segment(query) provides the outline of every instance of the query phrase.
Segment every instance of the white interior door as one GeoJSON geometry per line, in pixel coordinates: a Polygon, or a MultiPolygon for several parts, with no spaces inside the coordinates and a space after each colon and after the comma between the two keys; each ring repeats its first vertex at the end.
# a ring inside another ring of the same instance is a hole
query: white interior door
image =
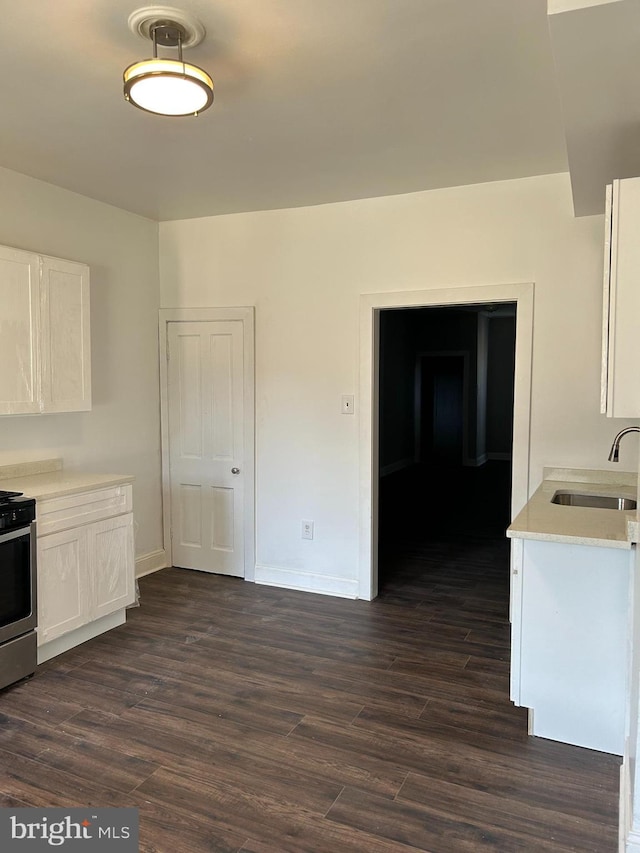
{"type": "Polygon", "coordinates": [[[241,320],[208,320],[191,322],[171,322],[167,323],[169,464],[170,468],[171,534],[173,565],[216,573],[244,577],[244,532],[243,517],[246,449],[244,445],[244,387],[246,366],[244,362],[244,326],[241,320]]]}

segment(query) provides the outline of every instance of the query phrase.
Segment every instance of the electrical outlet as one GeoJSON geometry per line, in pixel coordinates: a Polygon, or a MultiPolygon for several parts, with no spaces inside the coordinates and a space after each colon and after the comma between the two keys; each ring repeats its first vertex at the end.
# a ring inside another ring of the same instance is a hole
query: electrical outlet
{"type": "Polygon", "coordinates": [[[314,522],[311,520],[302,520],[301,525],[301,538],[311,540],[314,538],[314,522]]]}

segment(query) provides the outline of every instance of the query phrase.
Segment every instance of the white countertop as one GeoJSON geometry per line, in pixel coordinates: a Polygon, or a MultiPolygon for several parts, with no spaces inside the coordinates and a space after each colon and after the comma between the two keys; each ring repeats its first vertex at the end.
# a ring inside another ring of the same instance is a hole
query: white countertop
{"type": "Polygon", "coordinates": [[[556,490],[561,490],[600,495],[613,495],[637,499],[637,476],[626,472],[600,471],[585,469],[545,469],[545,478],[540,486],[507,530],[507,537],[628,549],[638,540],[638,514],[636,510],[624,511],[609,509],[556,505],[550,502],[556,490]]]}
{"type": "MultiPolygon", "coordinates": [[[[50,499],[97,489],[132,483],[135,479],[133,475],[119,474],[99,474],[84,472],[70,472],[62,469],[59,464],[32,463],[23,464],[0,469],[0,489],[10,491],[18,491],[36,499],[50,499]],[[1,476],[9,472],[12,476],[1,476]],[[50,467],[54,470],[45,470],[50,467]]],[[[50,461],[58,463],[59,459],[50,461]]]]}

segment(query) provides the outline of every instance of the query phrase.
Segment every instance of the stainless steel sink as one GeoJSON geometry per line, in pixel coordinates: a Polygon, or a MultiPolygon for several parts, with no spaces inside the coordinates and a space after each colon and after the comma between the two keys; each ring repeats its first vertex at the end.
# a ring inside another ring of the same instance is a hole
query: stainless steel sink
{"type": "Polygon", "coordinates": [[[571,506],[597,508],[620,510],[632,510],[637,508],[637,501],[630,498],[612,495],[598,495],[558,490],[554,494],[551,500],[552,503],[566,506],[571,506]]]}

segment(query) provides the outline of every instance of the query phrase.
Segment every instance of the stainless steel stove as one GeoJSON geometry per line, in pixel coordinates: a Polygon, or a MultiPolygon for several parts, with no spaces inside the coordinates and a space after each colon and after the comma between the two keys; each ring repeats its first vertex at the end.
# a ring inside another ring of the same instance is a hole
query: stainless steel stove
{"type": "Polygon", "coordinates": [[[37,624],[35,500],[16,492],[0,491],[0,689],[5,687],[33,673],[37,664],[37,652],[36,631],[37,624]]]}

